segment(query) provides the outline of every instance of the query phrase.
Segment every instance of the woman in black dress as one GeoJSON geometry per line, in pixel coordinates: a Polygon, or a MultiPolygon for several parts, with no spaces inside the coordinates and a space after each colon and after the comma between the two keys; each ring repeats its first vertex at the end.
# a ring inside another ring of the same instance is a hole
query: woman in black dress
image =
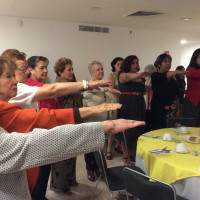
{"type": "MultiPolygon", "coordinates": [[[[138,73],[139,69],[140,71],[139,64],[139,60],[136,55],[131,55],[126,58],[125,59],[123,64],[121,68],[122,71],[118,73],[119,85],[119,89],[121,93],[120,97],[119,98],[119,103],[122,104],[122,108],[119,110],[118,114],[118,118],[123,118],[128,119],[145,121],[145,110],[144,92],[145,90],[144,77],[150,74],[146,72],[138,73]]],[[[137,139],[140,135],[144,133],[144,127],[140,127],[142,126],[136,128],[130,129],[126,132],[126,139],[128,143],[128,150],[131,156],[135,156],[137,139]]],[[[127,154],[125,147],[124,142],[122,142],[122,148],[124,159],[124,164],[126,165],[130,164],[128,159],[127,154]]],[[[122,133],[118,133],[116,138],[117,138],[123,141],[123,137],[122,133]]]]}
{"type": "Polygon", "coordinates": [[[176,75],[184,75],[188,74],[188,72],[180,70],[173,71],[169,71],[171,68],[172,57],[169,55],[164,53],[158,56],[155,62],[156,66],[158,67],[158,71],[152,74],[151,78],[152,82],[152,86],[153,94],[151,104],[151,130],[159,129],[161,128],[165,128],[166,124],[167,118],[172,116],[174,112],[175,117],[179,117],[180,108],[179,104],[178,95],[178,89],[177,84],[175,78],[176,75]]]}

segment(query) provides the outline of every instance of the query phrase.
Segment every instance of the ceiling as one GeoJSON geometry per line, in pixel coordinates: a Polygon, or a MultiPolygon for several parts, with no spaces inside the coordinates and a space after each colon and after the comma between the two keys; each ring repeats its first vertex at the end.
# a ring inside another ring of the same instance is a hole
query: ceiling
{"type": "Polygon", "coordinates": [[[88,24],[110,26],[137,27],[142,28],[157,29],[200,33],[199,23],[200,17],[200,0],[0,0],[0,16],[26,17],[31,18],[76,22],[84,24],[88,24]],[[135,17],[124,17],[126,15],[139,10],[146,11],[154,11],[164,13],[161,15],[135,17]],[[183,21],[182,18],[193,18],[189,21],[183,21]]]}

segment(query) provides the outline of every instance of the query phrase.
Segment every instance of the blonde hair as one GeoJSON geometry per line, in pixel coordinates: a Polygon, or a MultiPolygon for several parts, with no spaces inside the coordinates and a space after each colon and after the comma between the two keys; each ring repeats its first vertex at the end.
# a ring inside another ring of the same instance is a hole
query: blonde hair
{"type": "Polygon", "coordinates": [[[88,65],[88,69],[90,73],[93,69],[92,69],[95,64],[99,64],[103,66],[103,64],[101,62],[97,61],[93,61],[88,65]]]}

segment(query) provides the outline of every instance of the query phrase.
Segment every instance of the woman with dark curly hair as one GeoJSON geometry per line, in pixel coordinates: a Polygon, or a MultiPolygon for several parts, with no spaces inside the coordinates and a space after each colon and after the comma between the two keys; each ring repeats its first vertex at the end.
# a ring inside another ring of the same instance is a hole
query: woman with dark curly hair
{"type": "MultiPolygon", "coordinates": [[[[60,193],[63,193],[67,195],[71,195],[72,193],[70,190],[70,186],[74,186],[78,185],[78,184],[76,180],[76,157],[56,163],[52,164],[51,176],[50,187],[53,191],[60,193]]],[[[63,58],[58,59],[54,66],[54,70],[57,75],[56,80],[56,82],[75,82],[75,77],[73,69],[73,63],[71,59],[63,57],[63,58]]],[[[63,96],[58,98],[61,106],[61,108],[78,108],[82,107],[82,95],[79,93],[76,94],[63,96]]],[[[82,122],[80,121],[76,121],[76,124],[82,122]]]]}
{"type": "Polygon", "coordinates": [[[199,126],[200,124],[200,48],[199,48],[194,51],[190,61],[189,65],[186,70],[187,71],[190,73],[187,76],[187,89],[185,93],[185,98],[183,102],[183,109],[182,111],[183,117],[191,118],[195,118],[196,120],[196,126],[199,126]]]}
{"type": "MultiPolygon", "coordinates": [[[[144,81],[145,83],[144,77],[148,76],[150,74],[146,72],[138,73],[139,69],[140,71],[139,65],[139,61],[138,57],[134,55],[129,55],[131,56],[126,57],[124,61],[118,76],[119,80],[119,89],[121,93],[120,97],[119,98],[119,103],[122,104],[122,108],[119,110],[118,114],[118,118],[123,118],[137,120],[141,120],[145,121],[145,105],[144,96],[145,86],[144,81]]],[[[128,145],[128,149],[130,156],[135,156],[137,139],[140,135],[144,133],[145,130],[144,127],[139,127],[128,130],[126,134],[126,138],[128,145]],[[130,134],[133,133],[134,131],[134,134],[130,134]]],[[[127,154],[124,143],[122,133],[116,134],[116,138],[122,140],[122,148],[124,159],[124,165],[128,165],[130,161],[128,159],[127,154]]]]}

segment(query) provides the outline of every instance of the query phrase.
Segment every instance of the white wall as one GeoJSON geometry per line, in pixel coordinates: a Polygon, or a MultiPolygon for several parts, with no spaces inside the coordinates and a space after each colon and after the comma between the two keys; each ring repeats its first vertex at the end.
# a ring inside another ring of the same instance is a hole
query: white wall
{"type": "Polygon", "coordinates": [[[197,50],[195,49],[200,48],[200,43],[198,44],[192,44],[184,45],[182,49],[181,50],[181,64],[186,67],[189,65],[190,60],[192,53],[193,55],[194,50],[197,50]]]}
{"type": "Polygon", "coordinates": [[[153,30],[125,27],[110,27],[110,34],[102,33],[80,32],[78,29],[79,24],[67,22],[22,18],[23,24],[21,28],[17,27],[16,22],[17,18],[7,17],[0,17],[0,53],[9,48],[15,48],[26,53],[27,54],[27,58],[34,55],[41,55],[49,58],[50,62],[48,69],[49,69],[49,77],[52,82],[55,78],[55,74],[53,71],[53,65],[57,59],[64,56],[72,59],[74,63],[75,74],[78,80],[86,79],[90,78],[87,68],[88,64],[93,60],[98,60],[103,63],[105,72],[105,79],[111,70],[110,63],[113,58],[117,56],[125,57],[129,55],[134,54],[138,56],[140,60],[140,67],[142,68],[146,65],[154,62],[157,56],[167,50],[173,58],[173,68],[180,64],[188,62],[190,55],[186,55],[188,44],[184,47],[179,43],[180,39],[192,39],[199,39],[198,34],[184,33],[167,31],[153,30]],[[131,29],[132,34],[129,33],[131,29]]]}

